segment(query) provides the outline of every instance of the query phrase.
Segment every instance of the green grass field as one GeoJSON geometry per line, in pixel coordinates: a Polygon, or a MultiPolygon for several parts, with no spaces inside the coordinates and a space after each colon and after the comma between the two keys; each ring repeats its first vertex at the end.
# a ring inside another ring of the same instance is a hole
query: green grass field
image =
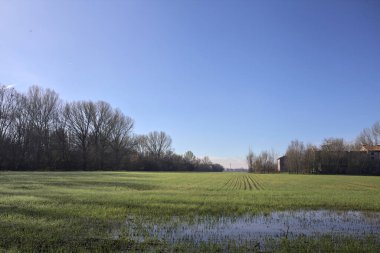
{"type": "MultiPolygon", "coordinates": [[[[275,210],[317,210],[321,209],[342,210],[380,211],[380,177],[299,175],[275,174],[262,175],[241,173],[143,173],[121,172],[0,172],[0,251],[42,252],[89,251],[165,251],[169,249],[176,251],[189,251],[189,245],[171,245],[154,239],[142,242],[137,242],[127,236],[113,240],[111,233],[112,228],[121,224],[130,216],[153,220],[159,222],[167,220],[175,216],[187,220],[200,216],[226,216],[233,217],[249,213],[268,213],[275,210]]],[[[334,251],[337,246],[330,238],[316,240],[305,239],[292,242],[282,241],[279,250],[301,251],[305,249],[334,251]]],[[[378,241],[365,242],[348,238],[343,244],[349,243],[348,251],[362,250],[375,252],[379,250],[378,241]]],[[[218,245],[197,245],[193,251],[219,251],[218,245]]]]}

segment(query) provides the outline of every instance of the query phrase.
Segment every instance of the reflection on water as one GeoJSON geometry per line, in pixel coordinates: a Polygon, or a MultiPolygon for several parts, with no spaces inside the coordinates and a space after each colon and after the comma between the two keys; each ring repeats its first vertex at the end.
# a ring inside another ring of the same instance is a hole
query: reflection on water
{"type": "MultiPolygon", "coordinates": [[[[184,241],[191,241],[196,243],[203,242],[213,242],[218,243],[226,241],[233,241],[244,243],[252,241],[263,242],[269,238],[273,239],[283,237],[294,238],[302,235],[309,236],[318,236],[326,234],[335,235],[343,235],[363,237],[369,235],[374,235],[380,238],[380,213],[373,213],[353,211],[341,212],[321,210],[319,211],[290,211],[274,212],[268,215],[246,216],[237,218],[225,217],[221,218],[209,217],[199,217],[192,222],[184,222],[177,218],[173,218],[170,222],[158,225],[148,221],[138,222],[131,217],[127,219],[125,228],[129,236],[138,241],[143,241],[147,238],[154,238],[167,241],[172,243],[184,241]]],[[[120,234],[115,230],[113,236],[117,238],[120,234]]]]}

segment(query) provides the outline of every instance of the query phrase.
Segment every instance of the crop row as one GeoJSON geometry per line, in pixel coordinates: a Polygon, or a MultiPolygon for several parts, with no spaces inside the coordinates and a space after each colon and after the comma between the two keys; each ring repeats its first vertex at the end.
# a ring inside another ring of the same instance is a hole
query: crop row
{"type": "Polygon", "coordinates": [[[234,175],[229,178],[226,182],[223,187],[228,190],[263,190],[264,188],[262,184],[262,182],[257,176],[251,175],[234,175]]]}

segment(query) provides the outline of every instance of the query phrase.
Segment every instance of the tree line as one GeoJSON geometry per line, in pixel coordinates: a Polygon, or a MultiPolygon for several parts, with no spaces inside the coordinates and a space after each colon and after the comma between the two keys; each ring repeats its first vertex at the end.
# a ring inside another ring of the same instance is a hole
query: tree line
{"type": "MultiPolygon", "coordinates": [[[[288,145],[285,156],[283,157],[284,161],[282,171],[293,173],[308,173],[331,174],[380,175],[380,159],[372,152],[363,152],[362,148],[366,146],[380,146],[380,121],[375,123],[372,127],[364,129],[357,137],[355,141],[349,142],[341,138],[325,138],[319,146],[312,144],[304,144],[304,142],[298,140],[294,140],[288,145]]],[[[259,155],[255,155],[250,149],[247,156],[247,163],[250,172],[276,172],[278,168],[277,160],[274,155],[274,152],[263,151],[259,155]]]]}
{"type": "Polygon", "coordinates": [[[272,173],[276,171],[277,167],[276,163],[277,155],[275,151],[273,150],[268,151],[266,150],[256,155],[250,148],[247,156],[247,158],[246,156],[248,167],[248,172],[267,173],[272,173]]]}
{"type": "Polygon", "coordinates": [[[206,157],[202,159],[195,157],[191,151],[183,155],[175,154],[172,147],[172,138],[163,131],[154,131],[147,134],[138,135],[133,132],[134,120],[104,101],[85,101],[63,102],[54,90],[34,86],[30,87],[26,93],[21,93],[13,88],[0,86],[0,170],[146,170],[153,171],[157,170],[178,171],[223,171],[223,166],[213,163],[206,157]]]}

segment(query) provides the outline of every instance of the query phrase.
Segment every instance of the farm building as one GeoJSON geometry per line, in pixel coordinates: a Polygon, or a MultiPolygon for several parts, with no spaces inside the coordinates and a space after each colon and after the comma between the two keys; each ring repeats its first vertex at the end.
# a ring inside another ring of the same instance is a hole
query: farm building
{"type": "Polygon", "coordinates": [[[280,172],[286,172],[288,171],[285,163],[286,157],[287,156],[282,156],[278,158],[277,161],[277,171],[280,172]]]}
{"type": "Polygon", "coordinates": [[[371,146],[367,145],[363,145],[360,151],[365,152],[367,153],[371,160],[380,160],[380,145],[371,146]]]}
{"type": "Polygon", "coordinates": [[[341,174],[371,174],[380,175],[380,145],[363,145],[361,149],[356,151],[334,151],[314,150],[312,156],[307,158],[309,160],[303,160],[302,163],[303,163],[302,167],[294,168],[286,162],[288,156],[282,156],[277,159],[277,171],[280,172],[307,173],[341,174]]]}

